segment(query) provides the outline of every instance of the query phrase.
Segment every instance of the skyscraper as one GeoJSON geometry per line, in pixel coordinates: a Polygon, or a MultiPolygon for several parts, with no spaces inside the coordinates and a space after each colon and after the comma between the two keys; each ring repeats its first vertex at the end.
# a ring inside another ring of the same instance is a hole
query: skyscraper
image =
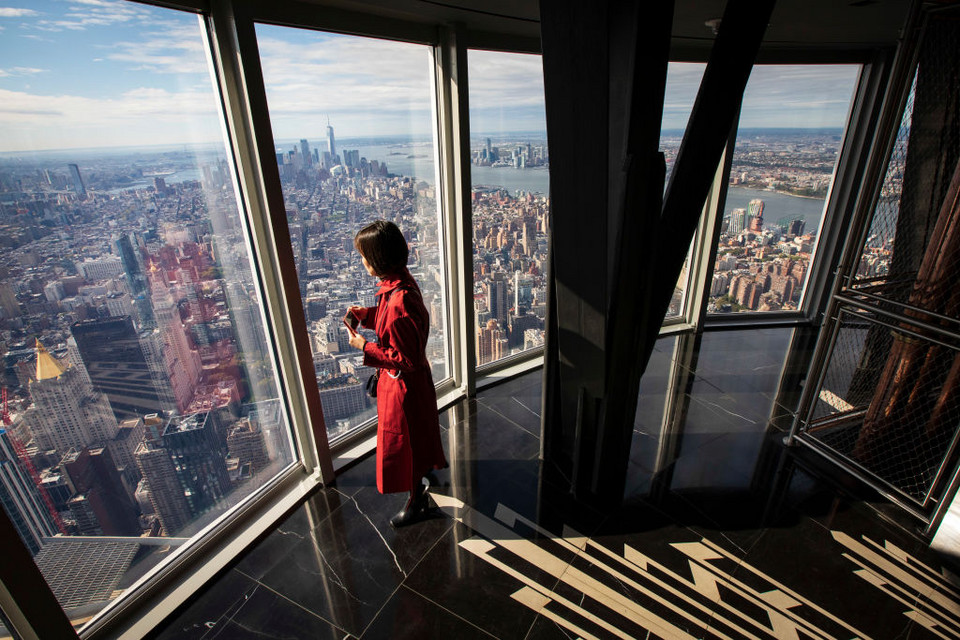
{"type": "Polygon", "coordinates": [[[231,428],[226,440],[230,456],[238,459],[241,468],[245,465],[249,465],[248,473],[254,475],[264,470],[270,462],[263,433],[258,424],[252,422],[248,419],[244,419],[231,428]]]}
{"type": "Polygon", "coordinates": [[[334,130],[330,124],[328,118],[328,123],[326,128],[327,134],[328,151],[334,163],[336,162],[336,156],[337,158],[334,130]]]}
{"type": "Polygon", "coordinates": [[[173,463],[182,493],[186,497],[192,516],[197,516],[218,504],[230,490],[230,482],[224,459],[225,448],[218,433],[217,412],[211,411],[187,416],[174,416],[168,421],[162,436],[163,446],[173,463]]]}
{"type": "Polygon", "coordinates": [[[108,448],[116,466],[124,481],[130,495],[132,495],[141,477],[140,473],[135,461],[134,454],[139,443],[143,441],[145,432],[144,420],[139,418],[124,421],[120,424],[117,436],[106,444],[108,448]]]}
{"type": "Polygon", "coordinates": [[[530,329],[540,329],[542,326],[542,320],[534,314],[530,313],[526,313],[522,315],[517,315],[511,318],[509,326],[509,346],[512,348],[521,348],[524,342],[525,336],[525,332],[530,329]]]}
{"type": "Polygon", "coordinates": [[[532,220],[524,220],[522,228],[521,242],[525,256],[532,256],[537,246],[536,233],[536,223],[532,220]]]}
{"type": "Polygon", "coordinates": [[[42,538],[56,535],[58,531],[51,514],[39,492],[43,490],[37,486],[23,467],[10,440],[10,436],[5,429],[0,428],[0,502],[25,545],[35,555],[42,547],[42,538]]]}
{"type": "Polygon", "coordinates": [[[346,167],[351,168],[360,169],[361,162],[359,154],[359,150],[345,150],[344,153],[343,163],[346,167]]]}
{"type": "Polygon", "coordinates": [[[138,312],[141,327],[150,327],[154,326],[153,312],[150,297],[150,291],[142,258],[132,234],[120,233],[114,239],[114,245],[120,258],[129,288],[138,312]]]}
{"type": "MultiPolygon", "coordinates": [[[[249,368],[263,359],[269,353],[265,339],[260,306],[257,301],[257,296],[243,284],[238,282],[227,282],[224,289],[226,295],[235,339],[243,356],[243,365],[249,368]]],[[[247,371],[245,376],[249,378],[259,374],[255,371],[247,371]]]]}
{"type": "Polygon", "coordinates": [[[760,234],[763,229],[763,218],[764,202],[760,199],[754,199],[748,202],[747,210],[750,222],[749,225],[749,231],[760,234]]]}
{"type": "Polygon", "coordinates": [[[178,411],[185,410],[193,396],[193,392],[200,380],[202,364],[198,353],[191,348],[177,305],[169,291],[155,278],[153,292],[155,317],[163,342],[163,356],[165,360],[168,378],[178,411]]]}
{"type": "Polygon", "coordinates": [[[309,147],[309,142],[305,139],[300,139],[300,150],[302,157],[303,168],[309,168],[312,164],[312,158],[309,147]]]}
{"type": "Polygon", "coordinates": [[[169,536],[177,535],[191,519],[190,508],[179,480],[174,464],[165,448],[143,441],[135,452],[135,458],[149,490],[150,503],[159,520],[165,534],[169,536]]]}
{"type": "Polygon", "coordinates": [[[487,305],[491,318],[496,320],[501,327],[506,325],[508,309],[508,296],[506,274],[499,271],[493,274],[487,285],[487,305]]]}
{"type": "Polygon", "coordinates": [[[746,230],[746,211],[742,208],[736,208],[731,212],[727,231],[728,235],[738,235],[742,233],[746,230]]]}
{"type": "Polygon", "coordinates": [[[533,294],[533,284],[532,280],[529,276],[522,274],[519,270],[514,272],[514,295],[513,306],[517,313],[523,307],[528,305],[532,302],[533,294]]]}
{"type": "Polygon", "coordinates": [[[35,378],[29,385],[29,392],[34,404],[24,415],[24,421],[29,428],[37,444],[42,450],[55,449],[61,453],[107,442],[117,435],[118,424],[107,397],[93,388],[87,378],[78,367],[66,367],[55,358],[37,341],[36,345],[37,355],[35,378]]]}
{"type": "MultiPolygon", "coordinates": [[[[180,409],[174,387],[174,374],[168,367],[168,360],[162,331],[158,328],[150,328],[139,332],[139,343],[150,372],[151,378],[161,406],[164,411],[172,411],[180,409]]],[[[184,406],[190,401],[191,392],[185,392],[183,400],[184,406]]]]}
{"type": "Polygon", "coordinates": [[[164,406],[155,386],[154,376],[140,343],[140,337],[129,315],[81,321],[71,325],[71,332],[76,340],[79,351],[94,388],[107,395],[118,421],[141,416],[163,410],[164,406]]]}
{"type": "Polygon", "coordinates": [[[478,330],[476,343],[477,359],[477,364],[485,364],[489,362],[493,362],[502,358],[509,353],[508,348],[508,342],[504,331],[500,329],[495,319],[490,319],[484,327],[479,327],[478,330]]]}
{"type": "Polygon", "coordinates": [[[104,448],[85,449],[68,451],[60,464],[76,493],[67,503],[83,535],[132,536],[140,535],[141,531],[137,519],[137,513],[130,497],[126,494],[114,461],[109,451],[104,448]]]}
{"type": "Polygon", "coordinates": [[[75,194],[81,199],[86,199],[86,190],[77,164],[70,164],[68,165],[73,182],[75,194]]]}
{"type": "Polygon", "coordinates": [[[5,318],[12,318],[17,317],[20,313],[20,304],[11,286],[7,282],[0,285],[0,308],[5,318]]]}
{"type": "Polygon", "coordinates": [[[355,415],[369,406],[369,399],[364,390],[364,384],[355,377],[344,375],[338,375],[320,383],[319,388],[320,397],[325,416],[329,416],[329,420],[334,421],[355,415]]]}

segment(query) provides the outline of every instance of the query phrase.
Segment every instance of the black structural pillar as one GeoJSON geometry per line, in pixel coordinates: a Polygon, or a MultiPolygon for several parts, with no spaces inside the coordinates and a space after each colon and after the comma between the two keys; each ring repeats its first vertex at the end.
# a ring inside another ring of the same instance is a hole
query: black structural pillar
{"type": "Polygon", "coordinates": [[[665,196],[663,197],[664,168],[659,139],[673,3],[554,1],[541,3],[541,27],[548,137],[551,159],[551,275],[547,335],[542,434],[544,460],[568,477],[572,490],[598,504],[615,506],[623,497],[640,378],[648,362],[726,142],[738,114],[742,95],[775,0],[729,0],[665,196]]]}
{"type": "Polygon", "coordinates": [[[610,334],[609,313],[611,293],[621,285],[617,273],[618,247],[623,234],[624,204],[628,172],[639,179],[632,192],[655,195],[655,206],[628,214],[658,217],[664,180],[658,146],[673,7],[673,2],[644,3],[638,0],[620,2],[560,0],[541,3],[541,30],[548,137],[551,160],[551,271],[544,394],[543,457],[566,475],[578,494],[593,493],[595,461],[603,400],[608,390],[610,334]]]}

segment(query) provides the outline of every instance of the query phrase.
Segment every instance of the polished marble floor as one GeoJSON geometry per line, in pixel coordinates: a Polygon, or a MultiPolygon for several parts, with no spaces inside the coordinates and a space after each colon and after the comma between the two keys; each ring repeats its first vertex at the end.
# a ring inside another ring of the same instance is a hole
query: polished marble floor
{"type": "Polygon", "coordinates": [[[207,588],[154,631],[155,638],[666,638],[960,638],[960,582],[918,532],[917,523],[801,448],[784,448],[782,439],[799,392],[800,371],[795,358],[811,341],[790,329],[763,329],[661,339],[642,383],[624,507],[605,514],[573,498],[551,470],[538,462],[541,378],[537,371],[484,391],[444,413],[443,439],[451,463],[431,489],[435,517],[406,529],[392,530],[387,522],[405,500],[401,495],[382,496],[375,491],[372,458],[340,474],[335,485],[316,492],[207,588]]]}

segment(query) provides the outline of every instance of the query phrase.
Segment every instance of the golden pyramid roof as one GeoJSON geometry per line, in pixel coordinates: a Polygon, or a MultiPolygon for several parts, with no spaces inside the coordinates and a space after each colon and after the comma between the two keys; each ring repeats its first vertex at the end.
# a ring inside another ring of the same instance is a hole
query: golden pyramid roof
{"type": "Polygon", "coordinates": [[[36,379],[39,381],[59,377],[65,370],[58,360],[49,353],[37,338],[36,343],[37,359],[36,379]]]}

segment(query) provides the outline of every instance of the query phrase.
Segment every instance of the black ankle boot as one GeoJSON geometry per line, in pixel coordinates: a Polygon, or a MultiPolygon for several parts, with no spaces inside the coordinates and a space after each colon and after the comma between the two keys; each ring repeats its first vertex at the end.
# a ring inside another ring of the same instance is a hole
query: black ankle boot
{"type": "Polygon", "coordinates": [[[427,508],[428,504],[427,496],[423,484],[418,483],[417,487],[413,490],[403,510],[393,516],[390,520],[390,525],[395,528],[398,528],[412,524],[420,520],[427,508]]]}

